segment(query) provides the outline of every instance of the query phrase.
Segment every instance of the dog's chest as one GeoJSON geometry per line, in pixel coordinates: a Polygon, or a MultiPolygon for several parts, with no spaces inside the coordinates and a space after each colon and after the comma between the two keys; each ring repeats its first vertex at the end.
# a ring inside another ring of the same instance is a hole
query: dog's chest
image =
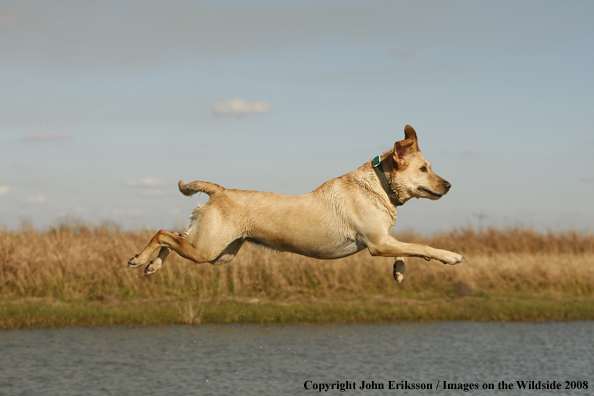
{"type": "Polygon", "coordinates": [[[346,238],[341,243],[333,246],[328,246],[324,251],[319,254],[318,258],[325,259],[332,259],[344,257],[349,256],[356,253],[365,248],[363,244],[351,239],[346,238]]]}

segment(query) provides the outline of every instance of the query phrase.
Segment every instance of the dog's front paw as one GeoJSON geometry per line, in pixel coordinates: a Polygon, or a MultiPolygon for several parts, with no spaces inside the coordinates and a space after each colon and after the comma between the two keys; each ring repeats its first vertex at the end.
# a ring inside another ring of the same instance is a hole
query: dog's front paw
{"type": "Polygon", "coordinates": [[[397,283],[401,283],[403,281],[405,270],[405,262],[401,259],[397,259],[394,264],[393,267],[393,276],[394,278],[397,283]]]}
{"type": "Polygon", "coordinates": [[[464,257],[458,254],[451,252],[447,252],[449,253],[446,259],[445,260],[441,260],[444,264],[455,265],[460,263],[463,261],[464,257]]]}

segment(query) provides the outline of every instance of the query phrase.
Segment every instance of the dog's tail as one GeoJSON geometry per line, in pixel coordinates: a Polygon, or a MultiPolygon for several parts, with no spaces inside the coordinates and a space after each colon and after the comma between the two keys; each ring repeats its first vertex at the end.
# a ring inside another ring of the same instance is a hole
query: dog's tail
{"type": "Polygon", "coordinates": [[[191,196],[199,192],[202,192],[212,196],[225,190],[225,188],[219,185],[213,183],[201,181],[197,181],[191,182],[187,184],[180,180],[178,184],[179,189],[181,193],[187,196],[191,196]]]}

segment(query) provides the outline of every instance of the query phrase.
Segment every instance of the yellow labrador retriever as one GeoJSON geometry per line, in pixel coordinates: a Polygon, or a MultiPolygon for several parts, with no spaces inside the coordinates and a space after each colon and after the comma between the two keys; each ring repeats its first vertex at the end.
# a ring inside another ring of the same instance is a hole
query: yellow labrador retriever
{"type": "Polygon", "coordinates": [[[405,140],[396,142],[393,149],[345,175],[328,181],[310,193],[294,196],[264,192],[226,189],[216,184],[200,181],[188,183],[179,182],[179,190],[187,197],[202,191],[211,197],[208,202],[195,208],[191,216],[188,230],[183,234],[160,230],[142,252],[129,260],[128,266],[135,267],[146,265],[145,274],[150,275],[158,271],[171,250],[196,263],[224,264],[231,261],[245,241],[279,251],[285,251],[321,259],[333,259],[348,256],[367,248],[372,256],[395,257],[394,276],[398,282],[403,281],[404,263],[400,257],[412,256],[438,260],[446,264],[458,264],[464,259],[461,255],[419,244],[400,242],[389,233],[397,218],[396,207],[413,198],[426,198],[437,200],[447,193],[452,185],[432,172],[430,163],[422,156],[418,146],[416,132],[408,124],[405,128],[405,140]],[[157,259],[150,260],[159,248],[157,259]]]}

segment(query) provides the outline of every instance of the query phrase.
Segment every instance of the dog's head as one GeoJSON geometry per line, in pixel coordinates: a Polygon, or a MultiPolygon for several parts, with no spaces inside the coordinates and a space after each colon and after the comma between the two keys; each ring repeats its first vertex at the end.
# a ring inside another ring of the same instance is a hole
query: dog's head
{"type": "Polygon", "coordinates": [[[411,198],[428,198],[433,200],[437,200],[447,193],[451,187],[451,184],[433,172],[431,168],[431,164],[422,156],[418,146],[417,136],[415,131],[409,124],[405,128],[405,139],[395,143],[392,158],[393,169],[391,173],[391,181],[392,187],[399,197],[404,202],[411,198]]]}

